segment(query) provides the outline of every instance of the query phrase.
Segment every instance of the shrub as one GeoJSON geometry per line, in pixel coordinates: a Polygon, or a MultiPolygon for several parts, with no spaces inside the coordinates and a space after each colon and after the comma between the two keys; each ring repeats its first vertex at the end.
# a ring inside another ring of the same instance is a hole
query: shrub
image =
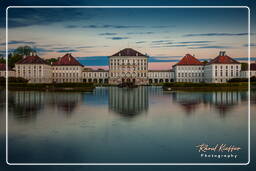
{"type": "Polygon", "coordinates": [[[28,83],[28,80],[25,79],[21,77],[8,77],[8,83],[28,83]]]}
{"type": "Polygon", "coordinates": [[[0,77],[0,82],[1,84],[5,84],[6,80],[5,77],[0,77]]]}

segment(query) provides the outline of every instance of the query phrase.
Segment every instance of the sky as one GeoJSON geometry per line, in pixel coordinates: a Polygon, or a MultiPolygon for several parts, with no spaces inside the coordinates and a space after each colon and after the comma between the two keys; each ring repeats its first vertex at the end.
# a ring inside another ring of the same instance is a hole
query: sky
{"type": "MultiPolygon", "coordinates": [[[[107,69],[108,61],[108,57],[120,50],[129,47],[149,56],[149,69],[170,69],[172,65],[182,58],[185,54],[189,53],[201,60],[207,60],[212,59],[218,55],[219,51],[225,51],[230,56],[240,61],[246,61],[248,54],[248,8],[8,8],[8,30],[9,52],[21,45],[28,45],[36,49],[40,57],[45,58],[56,58],[65,55],[65,53],[70,53],[86,66],[94,68],[102,68],[107,69]]],[[[5,37],[0,36],[0,53],[5,54],[5,37]]],[[[5,26],[3,23],[0,27],[0,32],[5,32],[5,26]]],[[[256,33],[252,30],[251,36],[255,36],[256,33]]],[[[251,45],[253,48],[256,44],[252,41],[251,45]]]]}

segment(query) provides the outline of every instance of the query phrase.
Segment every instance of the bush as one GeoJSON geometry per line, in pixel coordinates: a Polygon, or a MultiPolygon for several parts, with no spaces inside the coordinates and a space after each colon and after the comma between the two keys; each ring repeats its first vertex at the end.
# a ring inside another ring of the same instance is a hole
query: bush
{"type": "Polygon", "coordinates": [[[28,80],[25,79],[21,77],[8,77],[8,83],[28,83],[28,80]]]}
{"type": "Polygon", "coordinates": [[[198,83],[182,82],[176,82],[172,83],[164,83],[163,87],[229,87],[242,86],[246,86],[247,84],[247,82],[241,82],[219,83],[198,83]]]}
{"type": "Polygon", "coordinates": [[[227,81],[230,83],[233,82],[248,82],[248,78],[233,78],[227,81]]]}
{"type": "Polygon", "coordinates": [[[5,77],[0,77],[0,83],[2,84],[6,82],[6,81],[5,77]]]}

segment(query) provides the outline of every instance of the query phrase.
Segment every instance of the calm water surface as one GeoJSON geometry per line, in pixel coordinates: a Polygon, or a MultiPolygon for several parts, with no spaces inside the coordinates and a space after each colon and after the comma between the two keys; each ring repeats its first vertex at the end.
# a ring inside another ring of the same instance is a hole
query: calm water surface
{"type": "MultiPolygon", "coordinates": [[[[152,162],[167,163],[180,162],[247,162],[248,124],[248,93],[244,91],[220,92],[163,92],[160,87],[141,87],[133,89],[122,89],[115,87],[100,87],[90,93],[47,92],[25,91],[9,91],[9,162],[13,163],[72,162],[98,163],[119,162],[147,163],[152,162]],[[202,158],[195,146],[203,143],[213,145],[222,143],[242,147],[241,151],[232,153],[238,155],[237,159],[202,158]]],[[[1,108],[4,109],[4,92],[0,92],[1,108]]],[[[5,111],[1,110],[0,119],[4,119],[5,111]]],[[[253,106],[256,100],[252,100],[253,106]]],[[[251,95],[255,97],[255,92],[251,95]]]]}

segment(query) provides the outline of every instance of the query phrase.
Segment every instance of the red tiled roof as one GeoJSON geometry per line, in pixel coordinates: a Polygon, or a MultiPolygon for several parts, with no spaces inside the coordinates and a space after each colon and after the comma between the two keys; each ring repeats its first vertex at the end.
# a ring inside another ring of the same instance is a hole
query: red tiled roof
{"type": "Polygon", "coordinates": [[[212,64],[240,64],[239,62],[226,55],[220,55],[218,56],[210,61],[211,62],[207,63],[207,65],[212,64]]]}
{"type": "Polygon", "coordinates": [[[47,64],[47,62],[43,60],[43,59],[36,55],[34,56],[28,56],[23,59],[22,59],[15,63],[18,64],[47,64]]]}
{"type": "Polygon", "coordinates": [[[189,54],[186,54],[178,63],[173,66],[178,65],[203,65],[203,63],[201,62],[193,56],[189,54]]]}
{"type": "Polygon", "coordinates": [[[146,57],[148,56],[144,55],[141,53],[131,48],[126,48],[112,55],[113,56],[141,56],[146,57]]]}
{"type": "Polygon", "coordinates": [[[57,60],[59,61],[54,62],[53,65],[62,66],[60,65],[71,66],[84,66],[82,65],[69,53],[66,54],[62,57],[57,60]]]}
{"type": "MultiPolygon", "coordinates": [[[[6,71],[6,64],[2,63],[0,63],[0,71],[6,71]]],[[[8,71],[12,71],[14,70],[9,67],[8,68],[8,71]]]]}

